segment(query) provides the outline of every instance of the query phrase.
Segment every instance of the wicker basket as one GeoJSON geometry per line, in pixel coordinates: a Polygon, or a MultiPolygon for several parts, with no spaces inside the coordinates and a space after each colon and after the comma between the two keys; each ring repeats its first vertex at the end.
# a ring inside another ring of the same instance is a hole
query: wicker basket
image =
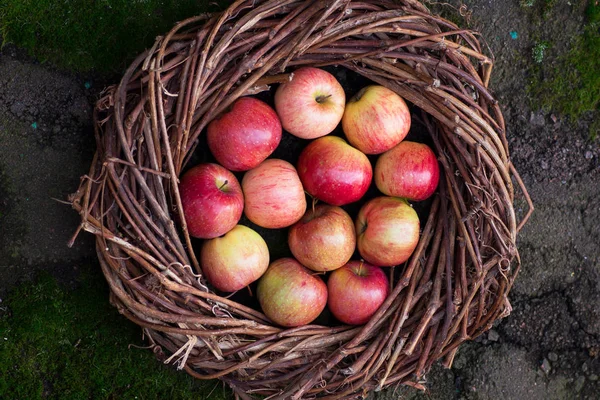
{"type": "Polygon", "coordinates": [[[401,383],[424,389],[419,379],[438,358],[449,367],[459,345],[489,329],[496,320],[511,313],[507,296],[520,267],[515,236],[533,208],[509,157],[503,117],[497,101],[488,89],[493,60],[483,54],[476,34],[432,14],[417,0],[314,1],[306,0],[238,0],[221,14],[199,16],[182,21],[131,64],[119,84],[108,88],[96,105],[94,117],[97,149],[90,171],[70,200],[83,219],[79,229],[94,233],[100,265],[111,289],[111,300],[121,313],[143,328],[158,357],[201,379],[220,378],[232,388],[237,398],[267,397],[281,399],[321,398],[338,399],[360,398],[370,391],[401,383]],[[199,137],[209,122],[239,97],[267,90],[269,85],[289,79],[289,72],[306,65],[344,68],[391,89],[412,104],[431,139],[442,166],[441,181],[415,253],[407,263],[390,270],[395,284],[384,304],[366,325],[360,327],[311,325],[287,330],[273,325],[261,312],[215,293],[205,283],[183,219],[177,178],[200,142],[199,137]],[[519,183],[531,209],[519,226],[513,207],[513,178],[519,183]]]}

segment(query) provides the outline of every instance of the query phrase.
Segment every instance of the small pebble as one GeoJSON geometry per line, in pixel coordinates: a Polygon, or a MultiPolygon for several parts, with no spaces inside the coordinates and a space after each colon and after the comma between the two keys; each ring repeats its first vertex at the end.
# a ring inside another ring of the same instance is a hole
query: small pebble
{"type": "Polygon", "coordinates": [[[492,329],[488,333],[488,340],[492,342],[495,342],[499,340],[500,336],[497,331],[496,331],[492,329]]]}
{"type": "Polygon", "coordinates": [[[12,105],[11,105],[10,109],[11,113],[12,113],[18,117],[21,117],[25,111],[26,109],[25,105],[21,102],[17,102],[12,105]]]}
{"type": "Polygon", "coordinates": [[[465,367],[466,363],[466,358],[460,354],[458,354],[456,358],[454,360],[453,365],[452,367],[456,369],[461,369],[465,367]]]}
{"type": "Polygon", "coordinates": [[[541,163],[541,167],[543,170],[547,170],[549,167],[548,162],[544,160],[542,160],[541,163]]]}
{"type": "Polygon", "coordinates": [[[558,355],[556,353],[552,352],[551,351],[548,355],[548,359],[552,362],[554,362],[558,361],[558,355]]]}
{"type": "Polygon", "coordinates": [[[589,376],[589,380],[592,381],[597,381],[598,379],[598,375],[594,374],[593,374],[589,376]]]}
{"type": "Polygon", "coordinates": [[[588,366],[587,363],[583,363],[583,365],[582,365],[581,369],[585,374],[588,370],[588,366]]]}
{"type": "Polygon", "coordinates": [[[545,118],[543,114],[541,113],[534,113],[532,112],[530,116],[530,123],[535,126],[544,126],[546,122],[545,123],[545,118]]]}
{"type": "Polygon", "coordinates": [[[547,375],[550,373],[551,369],[551,365],[549,361],[545,358],[544,358],[542,362],[541,367],[542,371],[547,375]]]}
{"type": "Polygon", "coordinates": [[[575,382],[575,392],[581,392],[585,384],[585,377],[583,376],[579,376],[575,382]]]}
{"type": "Polygon", "coordinates": [[[585,158],[587,159],[591,159],[593,158],[593,154],[592,151],[589,150],[585,152],[585,158]]]}
{"type": "Polygon", "coordinates": [[[537,376],[541,378],[545,378],[546,376],[546,375],[542,369],[540,368],[539,367],[536,371],[537,376]]]}

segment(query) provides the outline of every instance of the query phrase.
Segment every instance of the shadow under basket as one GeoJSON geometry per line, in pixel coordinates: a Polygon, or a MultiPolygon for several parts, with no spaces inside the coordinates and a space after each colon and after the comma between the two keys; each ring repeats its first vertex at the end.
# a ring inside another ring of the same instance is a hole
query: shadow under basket
{"type": "Polygon", "coordinates": [[[181,22],[132,63],[119,84],[106,89],[94,109],[96,151],[89,174],[83,177],[78,191],[69,199],[83,220],[72,241],[82,229],[96,235],[98,259],[111,291],[111,301],[123,315],[143,328],[156,356],[201,379],[221,379],[231,387],[236,398],[311,399],[355,399],[389,386],[405,384],[424,389],[421,378],[438,359],[449,368],[460,344],[481,334],[512,311],[507,295],[521,266],[515,236],[534,209],[521,180],[511,164],[500,106],[488,88],[493,62],[482,51],[478,35],[440,17],[415,0],[332,1],[256,0],[237,1],[222,13],[193,17],[181,22]],[[268,91],[272,85],[289,80],[291,72],[302,65],[344,70],[395,91],[410,104],[414,117],[421,122],[442,166],[439,187],[423,220],[420,242],[408,262],[390,270],[394,280],[388,299],[364,327],[313,325],[289,329],[276,326],[258,310],[212,291],[202,277],[194,245],[185,228],[177,179],[205,141],[201,140],[207,124],[240,96],[268,91]],[[515,180],[530,209],[519,223],[513,205],[515,180]]]}

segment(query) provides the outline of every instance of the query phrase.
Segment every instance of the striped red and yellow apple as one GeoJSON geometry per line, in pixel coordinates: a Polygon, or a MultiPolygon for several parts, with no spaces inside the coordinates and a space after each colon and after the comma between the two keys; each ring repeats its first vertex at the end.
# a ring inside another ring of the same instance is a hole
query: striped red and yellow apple
{"type": "Polygon", "coordinates": [[[366,154],[380,154],[394,147],[404,139],[410,130],[411,122],[410,112],[404,100],[393,91],[385,87],[377,85],[371,85],[362,89],[347,102],[342,121],[343,130],[350,144],[366,154]]]}
{"type": "Polygon", "coordinates": [[[211,239],[204,242],[201,249],[200,260],[204,276],[216,289],[226,292],[233,292],[241,289],[260,278],[268,268],[270,258],[267,244],[261,236],[254,230],[243,225],[236,225],[234,228],[221,237],[211,239]]]}
{"type": "Polygon", "coordinates": [[[244,200],[241,187],[236,177],[229,171],[220,165],[205,163],[196,166],[187,171],[180,180],[179,191],[186,223],[190,236],[207,239],[221,236],[233,228],[238,222],[242,215],[244,200]]]}
{"type": "Polygon", "coordinates": [[[358,251],[364,260],[376,266],[394,266],[403,263],[409,259],[418,244],[420,231],[420,223],[417,213],[404,199],[386,196],[382,196],[373,199],[366,203],[359,211],[355,224],[358,251]]]}
{"type": "Polygon", "coordinates": [[[280,85],[276,91],[274,100],[277,113],[281,120],[284,129],[293,135],[305,139],[314,139],[331,133],[337,126],[342,118],[346,99],[344,90],[332,74],[324,70],[312,67],[302,67],[290,74],[290,81],[280,85]]]}
{"type": "Polygon", "coordinates": [[[381,306],[389,294],[389,282],[387,276],[380,267],[374,266],[363,261],[351,261],[342,267],[332,272],[327,282],[328,292],[328,306],[333,315],[341,322],[352,325],[358,325],[365,324],[381,306]]]}
{"type": "Polygon", "coordinates": [[[209,148],[219,164],[232,171],[246,171],[256,167],[272,154],[279,144],[282,136],[282,127],[276,112],[268,105],[262,101],[251,97],[241,97],[232,104],[229,110],[210,122],[207,129],[207,140],[209,148]]]}
{"type": "Polygon", "coordinates": [[[257,293],[258,300],[265,315],[277,324],[286,327],[294,327],[308,324],[318,317],[325,307],[327,302],[327,287],[321,278],[292,258],[282,258],[272,263],[258,282],[257,293]]]}
{"type": "Polygon", "coordinates": [[[356,245],[356,238],[353,220],[346,211],[339,207],[321,204],[307,211],[300,221],[293,225],[288,232],[288,242],[290,250],[296,259],[303,265],[314,271],[324,272],[338,269],[348,262],[354,253],[356,245]]]}
{"type": "Polygon", "coordinates": [[[405,198],[414,201],[421,201],[431,197],[437,188],[440,174],[437,157],[430,147],[425,144],[407,141],[403,141],[395,147],[381,155],[376,163],[374,176],[377,188],[386,195],[405,198]]]}
{"type": "Polygon", "coordinates": [[[276,229],[287,227],[295,223],[304,215],[307,205],[303,186],[293,165],[286,161],[278,159],[267,159],[257,167],[247,172],[242,179],[242,189],[244,193],[244,212],[248,219],[257,225],[265,228],[276,229]]]}

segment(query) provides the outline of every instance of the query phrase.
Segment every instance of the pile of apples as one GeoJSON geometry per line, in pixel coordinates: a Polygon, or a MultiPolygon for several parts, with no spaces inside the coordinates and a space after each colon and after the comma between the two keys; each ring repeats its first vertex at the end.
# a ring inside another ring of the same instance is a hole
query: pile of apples
{"type": "Polygon", "coordinates": [[[305,67],[294,71],[290,80],[277,88],[274,99],[275,110],[262,101],[252,97],[240,97],[229,109],[210,123],[207,129],[208,147],[219,164],[205,163],[189,169],[181,179],[179,188],[187,228],[191,236],[204,239],[200,252],[200,261],[205,278],[216,289],[223,292],[235,292],[258,280],[257,297],[264,314],[280,326],[292,327],[308,324],[318,317],[327,305],[333,316],[343,323],[357,325],[366,323],[386,299],[391,285],[383,268],[403,264],[411,255],[419,242],[420,226],[418,215],[408,202],[425,200],[435,192],[439,178],[439,167],[435,154],[427,145],[403,140],[411,127],[410,113],[405,101],[394,92],[382,86],[366,86],[346,103],[344,90],[334,76],[321,69],[305,67]],[[253,224],[270,229],[288,228],[288,245],[294,257],[281,258],[270,263],[269,247],[259,232],[238,223],[243,213],[253,224]],[[285,160],[268,158],[281,142],[283,129],[293,135],[311,141],[300,154],[296,167],[285,160]],[[361,207],[355,220],[341,207],[360,200],[371,186],[372,178],[382,195],[369,200],[361,207]],[[341,122],[347,141],[340,137],[329,135],[341,122]],[[380,154],[373,168],[367,155],[380,154]],[[245,172],[240,184],[233,172],[245,172]],[[356,249],[361,259],[351,261],[356,249]],[[313,199],[307,204],[306,193],[313,199]]]}

